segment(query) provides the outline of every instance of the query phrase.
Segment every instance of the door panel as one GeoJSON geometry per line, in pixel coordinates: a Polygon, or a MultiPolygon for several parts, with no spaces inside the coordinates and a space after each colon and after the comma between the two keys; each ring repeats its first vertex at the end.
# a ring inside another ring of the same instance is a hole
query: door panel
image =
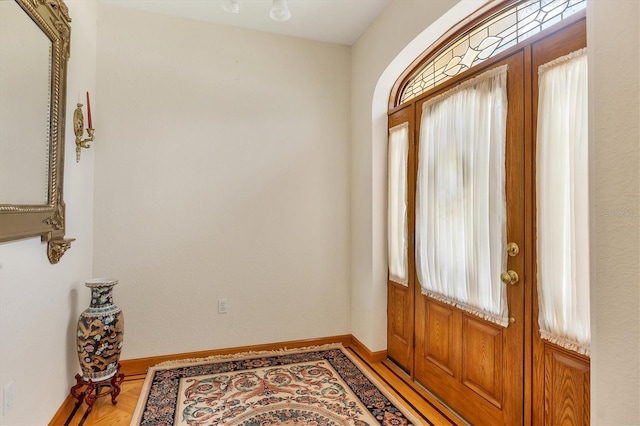
{"type": "Polygon", "coordinates": [[[502,328],[482,320],[463,314],[463,321],[462,334],[463,338],[462,349],[462,372],[461,381],[469,388],[486,399],[498,408],[502,407],[503,381],[503,372],[502,368],[503,348],[502,341],[503,337],[502,328]]]}
{"type": "MultiPolygon", "coordinates": [[[[523,388],[522,384],[524,347],[524,285],[528,284],[524,275],[524,143],[524,79],[523,75],[524,55],[521,50],[507,58],[482,68],[464,78],[471,78],[494,67],[508,65],[507,83],[508,97],[506,154],[507,240],[517,243],[522,250],[516,257],[509,257],[507,268],[520,274],[520,281],[507,289],[509,313],[512,322],[506,327],[499,326],[454,307],[436,301],[422,294],[419,281],[415,285],[416,308],[415,312],[416,330],[415,379],[435,394],[471,423],[480,424],[520,424],[523,418],[523,388]]],[[[416,120],[419,135],[420,118],[418,113],[416,120]]],[[[421,103],[417,102],[416,111],[422,111],[421,103]]],[[[446,90],[452,86],[443,86],[442,91],[446,90]]]]}
{"type": "MultiPolygon", "coordinates": [[[[534,287],[533,310],[535,320],[533,324],[533,340],[534,344],[533,357],[533,424],[555,425],[559,424],[588,425],[590,421],[590,361],[588,357],[568,351],[540,338],[537,321],[538,313],[538,300],[537,287],[534,287]]],[[[538,100],[538,71],[539,66],[580,49],[586,46],[586,21],[582,19],[558,32],[532,44],[532,68],[534,77],[532,81],[533,126],[534,140],[536,140],[538,100]]],[[[533,223],[536,222],[534,209],[533,223]]],[[[537,272],[534,268],[534,277],[537,272]]]]}
{"type": "Polygon", "coordinates": [[[409,105],[389,115],[389,129],[404,123],[409,123],[409,146],[407,170],[408,190],[407,194],[408,245],[408,282],[407,286],[388,280],[387,291],[388,300],[387,305],[387,356],[411,376],[413,365],[414,307],[414,268],[413,241],[411,237],[413,232],[414,211],[408,206],[413,206],[415,194],[415,180],[414,176],[415,162],[415,150],[413,134],[414,124],[414,105],[409,105]]]}
{"type": "Polygon", "coordinates": [[[388,284],[388,345],[388,356],[407,371],[408,371],[411,364],[413,347],[412,341],[413,337],[413,319],[411,307],[414,299],[410,296],[409,288],[399,284],[390,281],[388,284]]]}
{"type": "Polygon", "coordinates": [[[544,424],[549,425],[569,424],[574,425],[586,425],[590,423],[589,417],[590,409],[590,370],[589,363],[570,353],[548,344],[545,348],[545,419],[544,424]]]}
{"type": "Polygon", "coordinates": [[[426,297],[421,300],[427,304],[425,327],[421,330],[430,330],[425,340],[424,355],[428,360],[450,376],[455,376],[454,370],[456,365],[454,357],[455,352],[454,343],[454,309],[450,306],[431,302],[426,297]]]}

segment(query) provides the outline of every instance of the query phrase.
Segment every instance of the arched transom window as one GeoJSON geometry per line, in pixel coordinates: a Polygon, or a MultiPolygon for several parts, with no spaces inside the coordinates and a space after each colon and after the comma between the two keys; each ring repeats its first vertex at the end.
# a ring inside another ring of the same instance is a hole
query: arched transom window
{"type": "Polygon", "coordinates": [[[586,7],[586,0],[530,0],[514,3],[456,39],[430,60],[408,81],[400,97],[400,104],[407,102],[439,84],[523,41],[586,7]]]}

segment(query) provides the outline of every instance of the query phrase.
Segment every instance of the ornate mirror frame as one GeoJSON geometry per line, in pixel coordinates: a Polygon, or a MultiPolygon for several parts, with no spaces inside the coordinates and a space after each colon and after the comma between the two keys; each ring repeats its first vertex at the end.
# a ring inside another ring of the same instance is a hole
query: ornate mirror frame
{"type": "MultiPolygon", "coordinates": [[[[67,68],[70,53],[70,24],[71,20],[67,7],[62,0],[14,0],[39,27],[51,42],[50,70],[51,74],[50,124],[48,182],[48,203],[42,205],[0,204],[0,242],[41,235],[42,241],[48,242],[47,256],[52,264],[56,264],[74,239],[65,239],[65,205],[63,199],[64,156],[67,68]]],[[[0,143],[20,143],[20,141],[0,141],[0,143]]]]}

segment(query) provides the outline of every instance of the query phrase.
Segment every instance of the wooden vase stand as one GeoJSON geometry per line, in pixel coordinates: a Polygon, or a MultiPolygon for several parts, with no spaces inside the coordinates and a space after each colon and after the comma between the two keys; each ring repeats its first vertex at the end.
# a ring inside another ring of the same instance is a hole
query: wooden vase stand
{"type": "Polygon", "coordinates": [[[120,386],[124,379],[125,375],[120,372],[120,364],[117,364],[116,373],[111,377],[107,379],[95,381],[91,380],[86,381],[80,374],[75,374],[76,384],[71,388],[70,393],[73,398],[77,400],[73,410],[64,425],[68,426],[80,407],[84,401],[88,406],[78,426],[83,425],[87,417],[92,410],[96,399],[104,396],[111,395],[111,401],[113,405],[117,404],[117,398],[121,391],[120,386]]]}

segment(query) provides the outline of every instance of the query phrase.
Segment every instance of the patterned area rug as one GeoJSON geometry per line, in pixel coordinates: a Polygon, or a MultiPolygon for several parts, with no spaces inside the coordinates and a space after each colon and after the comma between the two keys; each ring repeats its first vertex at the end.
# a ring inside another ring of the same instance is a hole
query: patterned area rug
{"type": "Polygon", "coordinates": [[[403,412],[396,400],[381,387],[376,382],[354,357],[339,344],[305,349],[241,354],[161,364],[149,369],[131,424],[133,426],[200,426],[219,425],[252,426],[286,425],[293,426],[375,425],[404,426],[422,424],[410,414],[403,412]]]}

